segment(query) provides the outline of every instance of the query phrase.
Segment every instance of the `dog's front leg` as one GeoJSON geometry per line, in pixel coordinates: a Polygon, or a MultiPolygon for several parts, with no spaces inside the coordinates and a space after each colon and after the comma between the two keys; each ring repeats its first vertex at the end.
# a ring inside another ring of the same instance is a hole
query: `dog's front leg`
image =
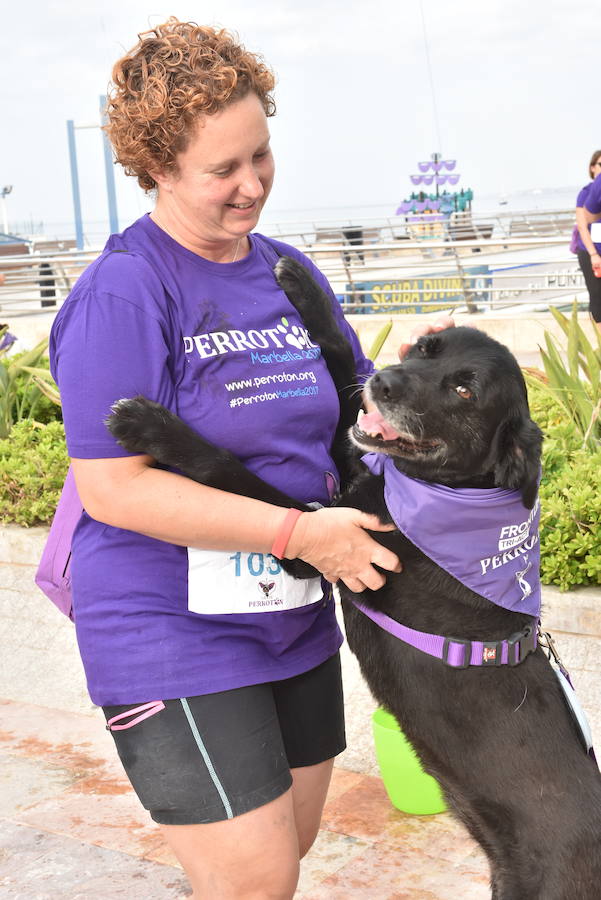
{"type": "Polygon", "coordinates": [[[341,331],[332,308],[332,300],[315,280],[304,265],[290,257],[281,257],[274,270],[277,281],[299,313],[313,343],[318,344],[338,393],[340,402],[340,418],[333,444],[332,453],[341,477],[341,484],[346,487],[355,473],[353,457],[348,439],[348,429],[354,425],[362,405],[362,394],[357,382],[356,363],[351,344],[341,331]]]}
{"type": "MultiPolygon", "coordinates": [[[[159,404],[140,396],[135,398],[121,400],[114,404],[112,413],[106,423],[108,428],[120,445],[130,452],[149,454],[160,464],[176,469],[192,480],[218,489],[270,503],[287,508],[296,508],[309,512],[309,507],[291,498],[253,474],[230,452],[211,444],[190,428],[177,416],[159,404]]],[[[304,579],[319,576],[319,571],[301,559],[282,560],[282,567],[294,577],[304,579]]]]}
{"type": "Polygon", "coordinates": [[[206,441],[177,416],[161,405],[141,396],[135,398],[119,400],[112,408],[113,412],[106,422],[108,429],[122,447],[132,453],[143,453],[151,456],[161,465],[176,469],[194,481],[229,492],[285,507],[292,507],[307,511],[309,507],[296,501],[250,472],[235,455],[206,441]]]}

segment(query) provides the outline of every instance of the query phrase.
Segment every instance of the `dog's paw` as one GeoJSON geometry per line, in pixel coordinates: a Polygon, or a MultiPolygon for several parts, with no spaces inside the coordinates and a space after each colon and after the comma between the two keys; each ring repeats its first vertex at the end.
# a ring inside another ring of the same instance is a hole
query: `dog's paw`
{"type": "Polygon", "coordinates": [[[274,273],[277,281],[284,292],[290,297],[290,295],[297,296],[305,292],[308,287],[312,287],[313,283],[312,279],[306,268],[298,261],[288,256],[284,256],[279,259],[274,269],[274,273]]]}
{"type": "Polygon", "coordinates": [[[154,456],[153,450],[166,432],[169,424],[176,417],[159,404],[153,402],[142,396],[119,400],[111,407],[112,412],[105,423],[108,429],[120,445],[129,452],[136,453],[149,453],[154,456]]]}
{"type": "Polygon", "coordinates": [[[319,571],[308,563],[301,559],[281,559],[280,563],[283,569],[289,574],[298,579],[306,579],[316,577],[320,575],[319,571]]]}

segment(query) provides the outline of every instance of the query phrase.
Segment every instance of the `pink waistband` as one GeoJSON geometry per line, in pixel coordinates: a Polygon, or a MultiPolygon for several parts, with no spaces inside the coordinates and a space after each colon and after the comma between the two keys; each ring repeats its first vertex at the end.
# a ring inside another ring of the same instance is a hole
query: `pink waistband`
{"type": "Polygon", "coordinates": [[[166,707],[163,701],[157,700],[141,705],[126,711],[115,716],[108,720],[106,726],[107,730],[124,730],[132,727],[147,718],[163,710],[166,707]],[[125,724],[118,725],[113,723],[119,722],[124,719],[128,719],[130,716],[137,716],[125,724]]]}

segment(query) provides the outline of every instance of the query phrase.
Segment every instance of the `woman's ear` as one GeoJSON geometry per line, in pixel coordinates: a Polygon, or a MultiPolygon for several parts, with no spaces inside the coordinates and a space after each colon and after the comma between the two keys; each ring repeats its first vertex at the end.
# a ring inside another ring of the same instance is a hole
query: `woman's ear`
{"type": "Polygon", "coordinates": [[[494,463],[492,467],[496,484],[501,487],[521,491],[523,505],[530,510],[535,503],[540,475],[542,442],[543,436],[541,429],[528,417],[516,417],[504,421],[499,428],[494,440],[494,463]]]}
{"type": "Polygon", "coordinates": [[[158,188],[165,192],[171,192],[174,178],[173,172],[162,170],[153,170],[148,172],[148,175],[154,180],[158,188]]]}

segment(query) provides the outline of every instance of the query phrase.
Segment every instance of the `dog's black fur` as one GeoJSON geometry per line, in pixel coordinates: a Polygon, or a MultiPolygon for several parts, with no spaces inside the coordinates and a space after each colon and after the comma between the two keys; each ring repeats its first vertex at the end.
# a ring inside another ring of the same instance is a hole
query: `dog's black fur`
{"type": "MultiPolygon", "coordinates": [[[[415,747],[426,771],[439,780],[449,805],[486,852],[491,865],[492,900],[598,900],[601,896],[601,773],[584,751],[548,659],[540,648],[515,667],[453,669],[385,633],[353,605],[353,594],[340,584],[347,638],[376,700],[392,712],[415,747]]],[[[384,418],[402,437],[389,441],[371,437],[354,424],[351,439],[363,451],[374,449],[392,455],[398,468],[410,476],[455,487],[500,486],[519,490],[528,509],[535,501],[542,435],[529,416],[525,386],[517,363],[507,349],[474,328],[455,328],[420,339],[401,365],[388,367],[368,381],[366,392],[384,418]]],[[[505,639],[532,621],[527,616],[499,608],[459,583],[424,555],[398,531],[371,533],[374,538],[394,551],[403,562],[402,573],[388,573],[385,587],[359,595],[359,600],[413,628],[436,634],[486,641],[505,639]]],[[[200,482],[283,506],[308,509],[255,477],[231,454],[205,442],[174,415],[143,398],[119,402],[107,426],[123,446],[133,452],[142,452],[200,482]]],[[[383,478],[364,473],[354,477],[344,434],[355,420],[360,402],[350,389],[355,382],[352,353],[336,327],[329,300],[299,263],[284,257],[275,268],[278,280],[300,312],[314,340],[319,343],[342,398],[342,417],[335,450],[340,469],[351,482],[339,503],[391,520],[383,500],[383,478]]],[[[316,574],[310,565],[296,559],[285,564],[297,578],[316,574]]]]}

